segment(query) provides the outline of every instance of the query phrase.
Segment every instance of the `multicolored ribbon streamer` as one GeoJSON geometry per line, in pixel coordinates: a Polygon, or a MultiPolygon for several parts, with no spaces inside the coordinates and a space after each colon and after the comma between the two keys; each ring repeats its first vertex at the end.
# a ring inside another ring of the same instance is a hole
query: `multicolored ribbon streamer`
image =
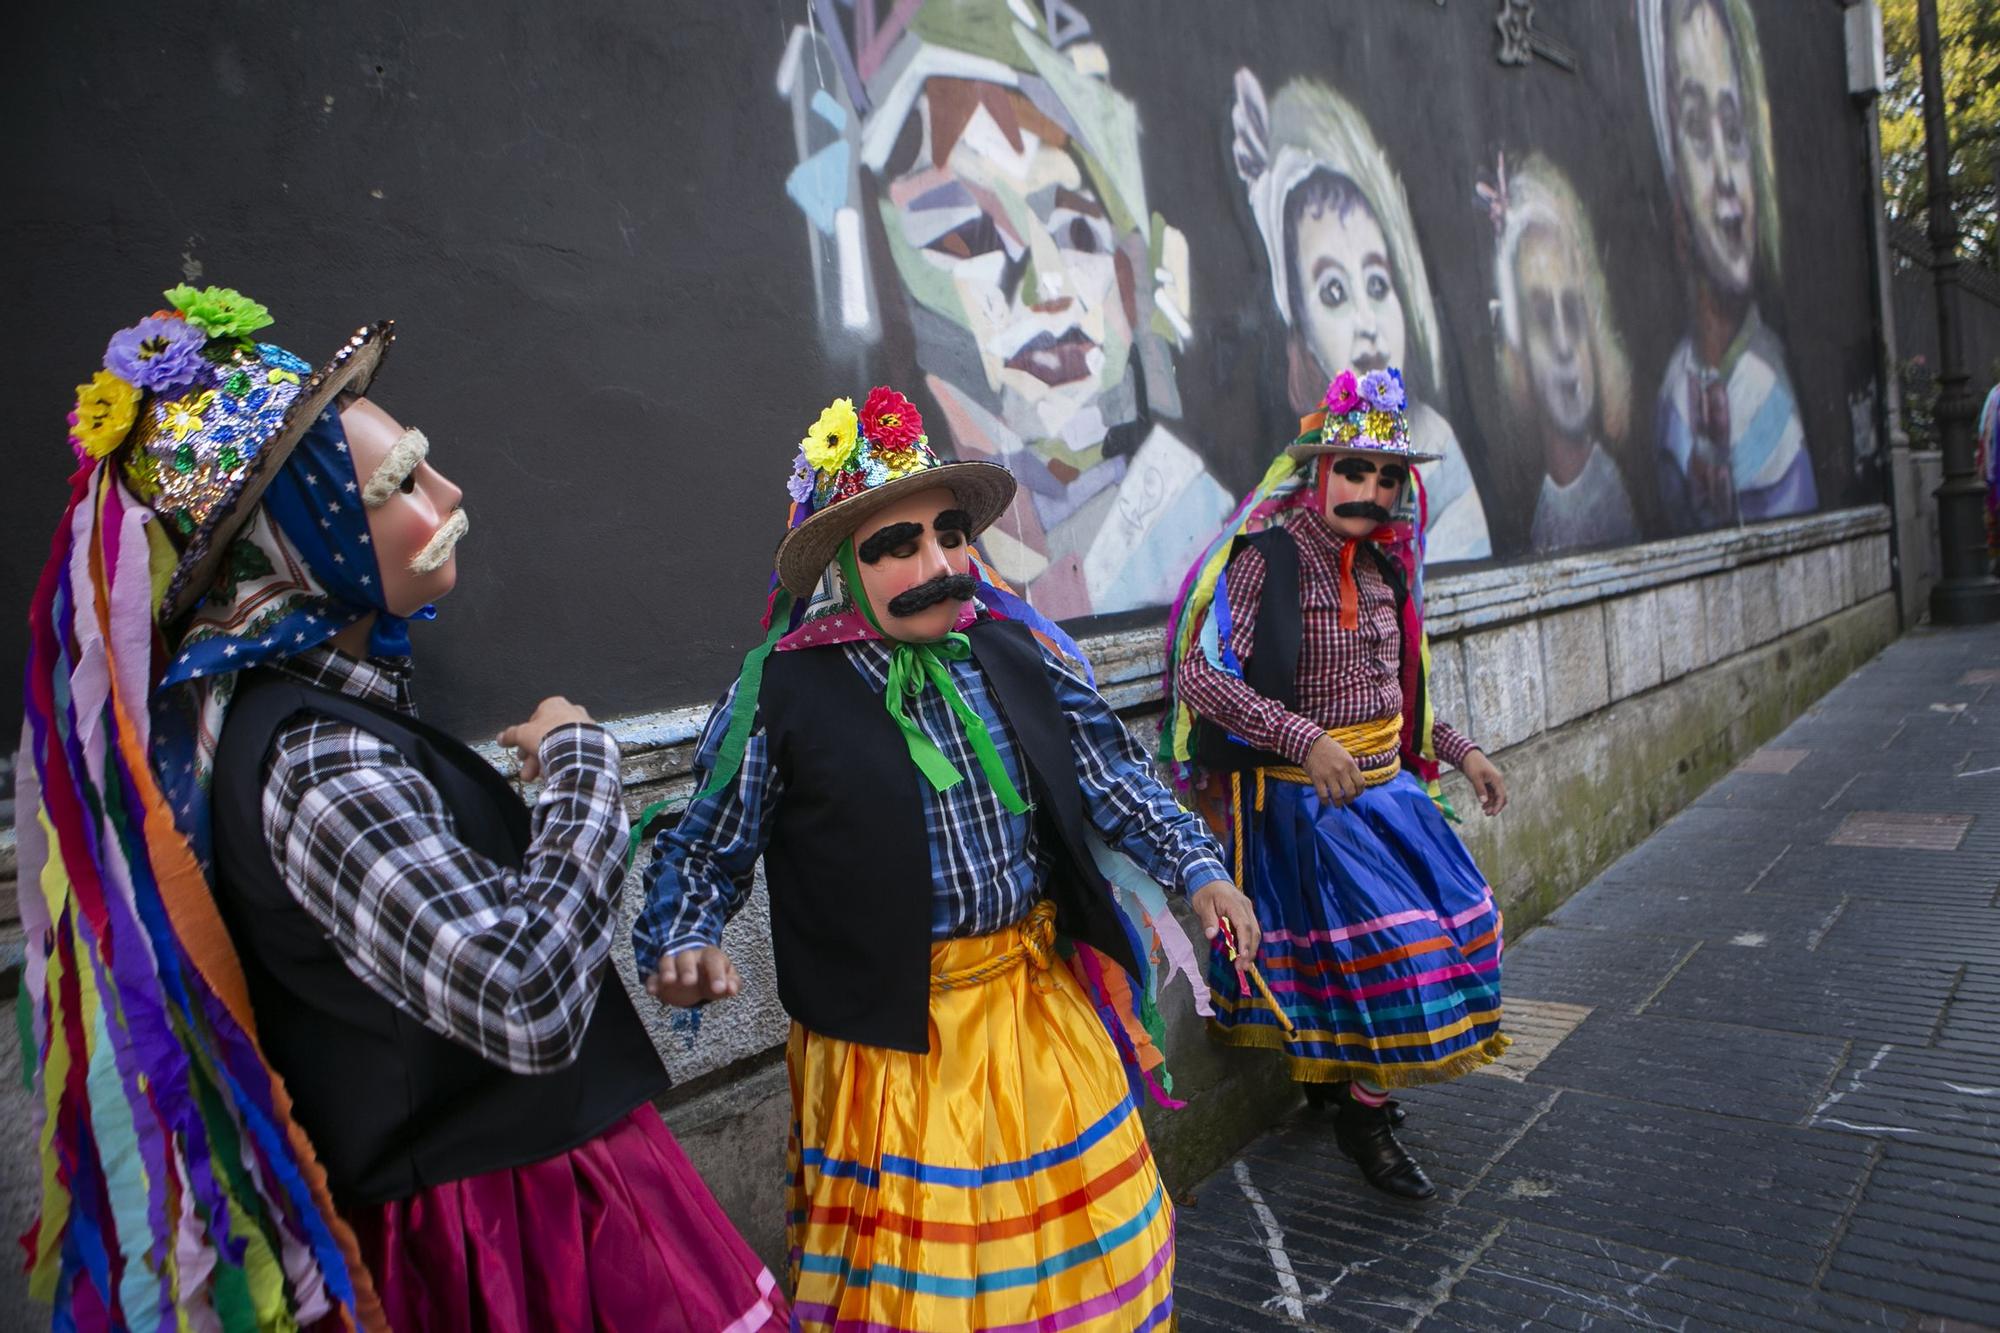
{"type": "Polygon", "coordinates": [[[31,1296],[54,1304],[55,1328],[259,1329],[333,1318],[341,1328],[387,1328],[352,1235],[334,1208],[323,1173],[277,1079],[258,1050],[245,980],[199,864],[147,759],[158,592],[177,557],[151,512],[126,493],[107,464],[80,469],[32,604],[18,809],[32,817],[20,821],[20,910],[28,945],[23,987],[31,1007],[24,1060],[36,1076],[42,1157],[41,1213],[25,1237],[31,1296]]]}

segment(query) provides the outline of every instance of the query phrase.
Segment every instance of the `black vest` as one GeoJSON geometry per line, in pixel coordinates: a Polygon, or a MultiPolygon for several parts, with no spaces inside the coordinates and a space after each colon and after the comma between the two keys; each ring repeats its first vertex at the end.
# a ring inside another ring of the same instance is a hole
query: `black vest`
{"type": "Polygon", "coordinates": [[[304,711],[344,721],[388,742],[433,784],[463,843],[501,865],[518,866],[530,839],[530,813],[489,764],[448,734],[396,712],[259,669],[245,674],[219,744],[213,800],[217,897],[245,971],[264,1053],[292,1093],[295,1113],[327,1171],[334,1200],[344,1208],[402,1198],[439,1183],[546,1159],[589,1140],[667,1087],[667,1074],[608,961],[580,1054],[571,1065],[546,1075],[526,1076],[508,1071],[406,1015],[350,971],[315,920],[287,892],[261,829],[261,790],[276,732],[304,711]]]}
{"type": "MultiPolygon", "coordinates": [[[[771,758],[784,785],[764,855],[779,996],[789,1013],[808,1029],[829,1037],[911,1052],[927,1051],[933,877],[916,766],[882,699],[837,645],[775,653],[766,662],[760,703],[771,758]]],[[[982,621],[967,631],[974,655],[1022,758],[1059,932],[1094,946],[1131,972],[1137,967],[1122,922],[1087,846],[1088,828],[1067,726],[1033,635],[1018,622],[982,621]]]]}
{"type": "MultiPolygon", "coordinates": [[[[1262,696],[1295,711],[1298,697],[1297,680],[1302,641],[1301,562],[1296,539],[1286,526],[1274,526],[1236,540],[1230,559],[1232,563],[1245,548],[1256,548],[1264,559],[1265,573],[1249,661],[1242,664],[1244,682],[1262,696]]],[[[1213,721],[1197,716],[1193,737],[1193,755],[1199,767],[1214,772],[1239,772],[1262,767],[1293,767],[1291,759],[1252,746],[1213,721]]],[[[1408,595],[1406,584],[1393,559],[1376,542],[1363,542],[1360,547],[1368,554],[1395,597],[1399,615],[1408,595]]],[[[1420,705],[1406,701],[1406,708],[1420,705]]]]}

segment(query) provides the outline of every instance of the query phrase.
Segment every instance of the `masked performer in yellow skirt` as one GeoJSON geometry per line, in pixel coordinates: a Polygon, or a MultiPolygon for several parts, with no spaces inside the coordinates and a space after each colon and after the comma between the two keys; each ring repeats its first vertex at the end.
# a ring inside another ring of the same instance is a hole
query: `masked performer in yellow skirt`
{"type": "Polygon", "coordinates": [[[1092,843],[1105,842],[1167,888],[1188,893],[1212,936],[1224,917],[1245,940],[1257,939],[1255,919],[1199,820],[1179,808],[1081,667],[1046,645],[1061,633],[981,575],[971,544],[1014,497],[1013,475],[989,462],[941,462],[902,395],[877,388],[858,412],[841,398],[815,422],[793,467],[791,527],[780,546],[766,638],[712,714],[695,759],[700,792],[680,823],[659,838],[634,946],[656,997],[683,1006],[734,993],[739,979],[717,942],[764,857],[779,994],[795,1022],[787,1053],[795,1115],[790,1154],[789,1216],[795,1316],[804,1328],[1151,1330],[1172,1317],[1172,1214],[1137,1113],[1144,1080],[1120,1067],[1144,1032],[1124,1019],[1151,954],[1119,910],[1092,843]]]}

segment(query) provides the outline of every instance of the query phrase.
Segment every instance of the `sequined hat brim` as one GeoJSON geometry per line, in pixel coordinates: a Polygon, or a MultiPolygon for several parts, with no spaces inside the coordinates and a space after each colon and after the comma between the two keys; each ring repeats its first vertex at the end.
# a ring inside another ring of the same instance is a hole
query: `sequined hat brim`
{"type": "Polygon", "coordinates": [[[1335,453],[1355,453],[1395,459],[1413,464],[1439,461],[1443,455],[1384,448],[1359,442],[1345,444],[1295,443],[1286,448],[1285,453],[1295,460],[1303,462],[1324,454],[1335,453]]]}
{"type": "Polygon", "coordinates": [[[950,462],[900,477],[828,506],[788,532],[776,550],[776,569],[781,582],[795,597],[808,598],[836,555],[841,542],[853,535],[868,518],[900,499],[931,488],[952,490],[958,505],[970,516],[974,539],[1002,515],[1013,498],[1018,484],[1009,470],[997,464],[981,461],[950,462]]]}
{"type": "Polygon", "coordinates": [[[214,509],[206,521],[191,534],[161,600],[160,623],[169,626],[193,610],[210,589],[232,540],[254,511],[267,485],[326,407],[342,392],[365,394],[394,338],[394,321],[383,321],[358,329],[329,360],[308,379],[286,415],[280,429],[258,453],[256,461],[235,492],[214,509]]]}

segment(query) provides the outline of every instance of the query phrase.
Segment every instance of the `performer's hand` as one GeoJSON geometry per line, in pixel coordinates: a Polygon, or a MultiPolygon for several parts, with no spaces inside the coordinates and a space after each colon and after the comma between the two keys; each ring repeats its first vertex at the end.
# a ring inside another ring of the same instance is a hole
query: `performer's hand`
{"type": "Polygon", "coordinates": [[[1304,767],[1321,799],[1332,804],[1344,806],[1360,796],[1364,789],[1361,773],[1351,754],[1329,735],[1322,734],[1309,750],[1304,767]]]}
{"type": "Polygon", "coordinates": [[[661,956],[654,974],[645,980],[647,992],[663,1004],[685,1008],[738,994],[741,988],[741,979],[732,961],[719,946],[704,946],[661,956]]]}
{"type": "Polygon", "coordinates": [[[1475,749],[1467,754],[1459,769],[1472,785],[1479,799],[1484,815],[1496,816],[1507,806],[1508,798],[1504,781],[1500,772],[1483,751],[1475,749]]]}
{"type": "Polygon", "coordinates": [[[585,709],[559,696],[552,696],[542,701],[528,720],[503,730],[496,739],[501,746],[517,749],[520,759],[520,779],[525,782],[534,781],[540,774],[539,747],[548,733],[560,726],[573,723],[586,723],[593,721],[585,709]]]}
{"type": "Polygon", "coordinates": [[[1220,932],[1220,921],[1226,918],[1236,938],[1239,970],[1253,960],[1261,941],[1261,928],[1250,900],[1232,883],[1226,880],[1214,880],[1198,888],[1190,898],[1208,940],[1215,940],[1220,932]]]}

